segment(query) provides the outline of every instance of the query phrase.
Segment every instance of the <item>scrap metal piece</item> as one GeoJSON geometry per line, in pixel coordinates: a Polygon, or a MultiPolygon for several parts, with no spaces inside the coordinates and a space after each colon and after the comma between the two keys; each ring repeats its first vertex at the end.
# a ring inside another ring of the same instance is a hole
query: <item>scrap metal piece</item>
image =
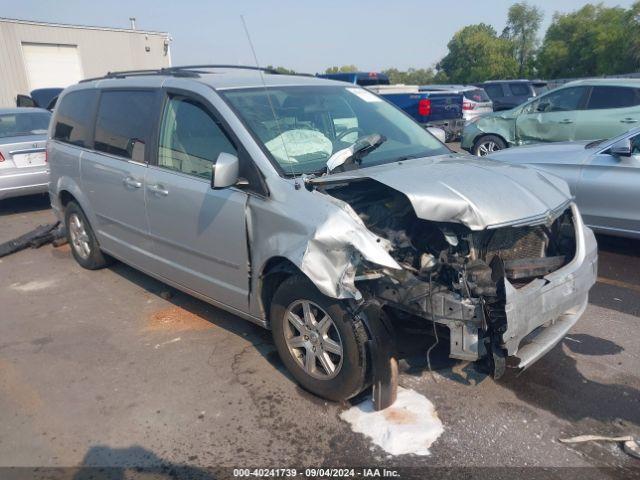
{"type": "Polygon", "coordinates": [[[638,441],[632,440],[628,440],[624,442],[623,447],[624,452],[633,457],[640,459],[640,445],[638,441]]]}
{"type": "Polygon", "coordinates": [[[561,439],[557,439],[562,443],[582,443],[592,441],[620,442],[624,442],[633,441],[633,437],[631,436],[610,437],[598,435],[581,435],[579,436],[561,439]]]}
{"type": "Polygon", "coordinates": [[[583,435],[574,437],[562,439],[557,439],[562,443],[581,443],[593,441],[600,441],[616,443],[622,443],[623,451],[632,457],[640,459],[640,444],[631,436],[610,437],[598,435],[583,435]]]}
{"type": "Polygon", "coordinates": [[[33,230],[19,237],[4,243],[0,245],[0,258],[30,247],[33,248],[38,248],[47,243],[52,242],[64,236],[64,229],[60,226],[60,222],[44,225],[40,225],[33,230]]]}

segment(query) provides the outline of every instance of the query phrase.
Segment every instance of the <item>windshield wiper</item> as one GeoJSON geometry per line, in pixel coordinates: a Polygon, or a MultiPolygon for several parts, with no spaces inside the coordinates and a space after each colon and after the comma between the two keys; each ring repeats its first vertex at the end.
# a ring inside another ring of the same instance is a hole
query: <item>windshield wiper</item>
{"type": "Polygon", "coordinates": [[[342,166],[342,171],[358,167],[364,157],[376,149],[388,139],[380,134],[375,133],[370,135],[363,137],[350,146],[334,153],[326,162],[327,169],[327,173],[331,173],[342,166]]]}

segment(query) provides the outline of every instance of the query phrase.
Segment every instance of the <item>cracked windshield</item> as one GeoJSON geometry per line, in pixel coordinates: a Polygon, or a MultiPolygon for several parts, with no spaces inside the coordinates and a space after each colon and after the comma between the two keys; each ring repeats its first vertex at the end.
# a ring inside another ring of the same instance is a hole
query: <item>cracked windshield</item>
{"type": "Polygon", "coordinates": [[[377,134],[384,140],[377,143],[377,148],[368,147],[368,156],[359,155],[363,167],[387,163],[403,159],[446,154],[450,151],[429,133],[400,111],[370,92],[357,87],[323,86],[291,86],[235,90],[223,92],[282,169],[285,174],[322,173],[326,171],[327,161],[331,156],[363,139],[377,134]]]}

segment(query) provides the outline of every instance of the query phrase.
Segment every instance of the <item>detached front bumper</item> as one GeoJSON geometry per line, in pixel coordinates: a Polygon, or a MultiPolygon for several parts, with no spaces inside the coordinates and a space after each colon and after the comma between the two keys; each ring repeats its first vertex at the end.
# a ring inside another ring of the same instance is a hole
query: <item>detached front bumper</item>
{"type": "Polygon", "coordinates": [[[505,311],[507,318],[507,329],[502,336],[502,345],[510,356],[515,356],[519,360],[516,366],[523,369],[528,367],[554,347],[577,321],[586,308],[588,300],[588,290],[596,283],[597,273],[597,245],[593,232],[584,225],[577,208],[573,205],[573,213],[576,230],[576,254],[573,260],[562,268],[549,274],[543,278],[535,280],[520,289],[516,289],[506,280],[506,302],[505,311]]]}

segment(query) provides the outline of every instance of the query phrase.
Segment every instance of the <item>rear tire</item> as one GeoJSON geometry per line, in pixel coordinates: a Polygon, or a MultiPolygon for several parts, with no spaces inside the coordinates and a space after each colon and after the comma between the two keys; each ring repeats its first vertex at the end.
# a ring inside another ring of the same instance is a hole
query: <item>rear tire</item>
{"type": "Polygon", "coordinates": [[[102,268],[113,262],[113,259],[101,251],[95,235],[84,213],[81,208],[77,203],[72,201],[65,207],[65,223],[67,234],[67,238],[74,258],[82,267],[90,270],[94,270],[102,268]]]}
{"type": "Polygon", "coordinates": [[[503,139],[495,135],[484,135],[475,141],[472,151],[474,155],[479,156],[484,156],[489,155],[494,152],[507,148],[507,146],[503,139]]]}
{"type": "Polygon", "coordinates": [[[334,401],[346,400],[360,393],[366,387],[366,350],[364,344],[367,337],[362,323],[352,317],[345,307],[344,302],[323,295],[308,278],[301,275],[294,275],[285,280],[278,288],[272,300],[270,315],[273,339],[281,359],[289,371],[302,387],[316,395],[334,401]]]}

